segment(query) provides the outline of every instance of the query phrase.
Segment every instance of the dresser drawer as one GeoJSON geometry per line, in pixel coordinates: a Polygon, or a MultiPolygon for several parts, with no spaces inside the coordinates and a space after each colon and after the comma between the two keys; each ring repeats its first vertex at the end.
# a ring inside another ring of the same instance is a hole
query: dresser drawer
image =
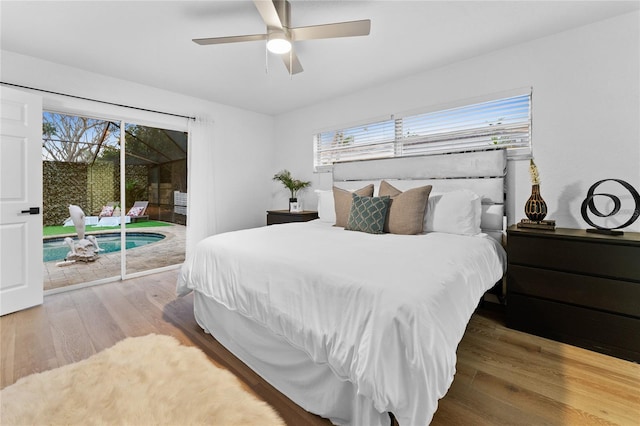
{"type": "Polygon", "coordinates": [[[592,308],[617,313],[633,316],[640,318],[640,283],[603,278],[516,265],[510,264],[508,268],[508,292],[513,292],[592,308]]]}
{"type": "Polygon", "coordinates": [[[508,327],[615,356],[636,362],[640,362],[640,319],[612,314],[516,294],[511,294],[508,299],[507,320],[508,327]]]}
{"type": "Polygon", "coordinates": [[[554,238],[541,238],[511,233],[508,238],[509,263],[592,275],[640,282],[640,245],[608,244],[597,241],[589,241],[554,238]]]}

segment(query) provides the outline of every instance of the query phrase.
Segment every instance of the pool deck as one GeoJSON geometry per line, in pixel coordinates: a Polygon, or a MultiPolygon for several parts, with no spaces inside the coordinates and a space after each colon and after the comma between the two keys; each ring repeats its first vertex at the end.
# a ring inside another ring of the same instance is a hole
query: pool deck
{"type": "MultiPolygon", "coordinates": [[[[175,224],[171,226],[166,226],[142,228],[135,228],[128,231],[132,233],[146,232],[159,233],[165,235],[164,239],[158,242],[135,248],[126,250],[126,270],[128,274],[184,263],[185,258],[186,236],[186,226],[175,224]]],[[[94,262],[78,262],[65,266],[55,266],[60,261],[44,262],[43,278],[44,282],[44,291],[48,290],[120,276],[121,269],[120,252],[100,254],[94,262]]],[[[90,234],[110,233],[118,232],[118,227],[113,230],[102,231],[90,234]]]]}

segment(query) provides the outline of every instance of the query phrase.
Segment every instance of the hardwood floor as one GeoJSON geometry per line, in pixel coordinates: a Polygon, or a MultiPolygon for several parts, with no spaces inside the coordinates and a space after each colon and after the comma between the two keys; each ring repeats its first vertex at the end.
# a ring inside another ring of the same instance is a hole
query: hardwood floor
{"type": "MultiPolygon", "coordinates": [[[[544,424],[567,425],[606,424],[640,425],[640,365],[504,328],[500,315],[489,311],[481,311],[473,316],[458,350],[457,375],[448,393],[440,402],[432,425],[461,425],[544,424]]],[[[192,315],[193,297],[175,298],[176,270],[119,283],[103,285],[45,297],[44,305],[0,318],[0,386],[4,388],[24,376],[81,360],[129,336],[139,336],[151,333],[172,335],[184,344],[200,347],[215,363],[231,370],[255,393],[274,407],[289,425],[329,425],[328,421],[306,412],[270,386],[199,328],[192,315]]]]}

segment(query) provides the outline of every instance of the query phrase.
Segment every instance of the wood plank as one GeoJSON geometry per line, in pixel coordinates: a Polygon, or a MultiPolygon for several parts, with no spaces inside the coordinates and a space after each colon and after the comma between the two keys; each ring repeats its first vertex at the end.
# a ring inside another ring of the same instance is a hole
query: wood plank
{"type": "Polygon", "coordinates": [[[14,382],[14,372],[15,368],[14,364],[16,329],[16,316],[10,315],[6,315],[1,317],[0,318],[0,353],[3,354],[0,366],[0,389],[5,387],[9,384],[14,382]]]}
{"type": "Polygon", "coordinates": [[[16,331],[14,351],[14,378],[17,379],[24,376],[57,367],[59,364],[49,323],[50,318],[47,311],[43,305],[20,311],[20,315],[15,319],[16,331]]]}
{"type": "Polygon", "coordinates": [[[519,411],[536,412],[540,417],[540,423],[550,424],[560,419],[567,424],[616,424],[608,421],[603,418],[578,409],[577,408],[549,397],[529,390],[524,387],[519,387],[497,377],[483,372],[478,372],[473,383],[473,390],[496,397],[514,407],[519,411]]]}
{"type": "Polygon", "coordinates": [[[616,393],[620,398],[628,398],[631,402],[640,403],[640,365],[574,346],[561,344],[555,341],[504,328],[501,334],[499,329],[496,337],[498,342],[504,342],[514,349],[535,345],[542,358],[548,360],[545,368],[552,370],[561,364],[564,373],[575,376],[580,379],[590,381],[599,387],[606,387],[608,392],[616,393]]]}
{"type": "MultiPolygon", "coordinates": [[[[493,394],[480,392],[472,386],[459,385],[455,380],[445,398],[439,405],[443,405],[451,401],[465,407],[468,411],[473,413],[483,419],[482,423],[486,423],[495,425],[504,424],[514,425],[522,423],[522,412],[520,407],[515,406],[493,394]]],[[[527,416],[527,424],[545,424],[544,419],[536,412],[529,412],[527,416]]]]}
{"type": "Polygon", "coordinates": [[[413,179],[487,177],[504,176],[506,169],[506,150],[492,150],[461,153],[428,155],[424,156],[390,158],[360,161],[343,162],[334,164],[333,169],[333,177],[335,181],[389,179],[413,179]]]}
{"type": "MultiPolygon", "coordinates": [[[[167,321],[164,311],[165,307],[170,303],[174,303],[175,299],[170,300],[165,293],[152,290],[153,284],[149,283],[149,287],[145,287],[136,282],[132,283],[122,283],[117,286],[134,308],[154,329],[157,334],[171,335],[177,339],[183,344],[196,347],[190,335],[188,335],[176,324],[167,321]]],[[[192,311],[193,307],[192,303],[182,303],[192,311]]]]}
{"type": "Polygon", "coordinates": [[[49,323],[57,358],[59,365],[64,365],[85,359],[96,353],[88,333],[80,316],[77,310],[65,310],[57,312],[52,312],[49,316],[49,323]]]}
{"type": "Polygon", "coordinates": [[[471,408],[456,400],[452,396],[440,401],[438,408],[430,424],[432,426],[468,425],[479,426],[496,426],[489,419],[485,418],[482,414],[475,411],[471,408]]]}
{"type": "Polygon", "coordinates": [[[474,343],[475,336],[465,336],[464,344],[459,348],[458,359],[475,367],[480,372],[494,376],[510,383],[516,383],[518,387],[538,394],[547,396],[556,402],[570,405],[580,412],[585,412],[585,417],[594,416],[613,423],[624,424],[634,421],[635,412],[640,404],[634,402],[634,396],[631,401],[618,398],[617,392],[611,388],[599,389],[593,387],[582,381],[577,380],[566,372],[563,362],[550,363],[543,354],[536,356],[534,352],[523,353],[506,344],[497,342],[488,347],[485,341],[478,340],[474,343]],[[604,404],[608,407],[606,411],[600,409],[604,404]]]}
{"type": "MultiPolygon", "coordinates": [[[[432,425],[466,424],[481,425],[508,424],[636,424],[640,416],[640,365],[506,328],[502,313],[484,310],[473,315],[458,349],[457,373],[449,392],[439,403],[432,425]]],[[[3,388],[31,372],[43,371],[85,356],[129,336],[138,336],[152,333],[172,335],[185,344],[201,348],[213,362],[230,370],[253,392],[275,408],[289,425],[330,425],[327,420],[307,412],[272,387],[199,327],[193,317],[193,295],[175,298],[175,284],[178,271],[174,270],[150,276],[45,297],[44,305],[0,318],[0,360],[3,388]]]]}
{"type": "MultiPolygon", "coordinates": [[[[442,193],[462,189],[468,189],[480,196],[483,204],[488,205],[493,203],[504,204],[504,187],[503,178],[485,179],[487,178],[470,178],[468,179],[446,179],[404,180],[404,181],[389,179],[387,181],[399,190],[403,191],[420,186],[429,185],[433,186],[432,194],[442,193]]],[[[379,187],[381,180],[358,180],[356,181],[333,182],[336,187],[348,190],[356,190],[370,184],[377,188],[379,187]]]]}
{"type": "Polygon", "coordinates": [[[98,352],[110,347],[116,342],[120,341],[126,337],[122,330],[110,314],[101,300],[94,291],[84,291],[80,292],[69,292],[79,317],[86,330],[95,351],[98,352]],[[99,321],[95,320],[99,317],[99,321]]]}
{"type": "Polygon", "coordinates": [[[92,287],[92,289],[104,304],[106,309],[117,324],[126,336],[131,337],[143,336],[158,331],[145,319],[143,315],[136,310],[129,301],[118,289],[118,283],[114,283],[112,288],[107,285],[92,287]]]}

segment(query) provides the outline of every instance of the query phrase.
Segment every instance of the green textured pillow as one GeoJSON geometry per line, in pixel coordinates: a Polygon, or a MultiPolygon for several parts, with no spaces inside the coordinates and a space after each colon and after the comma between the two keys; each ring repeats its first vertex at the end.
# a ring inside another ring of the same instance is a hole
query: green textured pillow
{"type": "Polygon", "coordinates": [[[389,196],[377,197],[372,197],[362,196],[353,193],[352,203],[347,223],[345,230],[359,231],[374,234],[379,234],[383,233],[385,221],[391,199],[389,196]]]}

